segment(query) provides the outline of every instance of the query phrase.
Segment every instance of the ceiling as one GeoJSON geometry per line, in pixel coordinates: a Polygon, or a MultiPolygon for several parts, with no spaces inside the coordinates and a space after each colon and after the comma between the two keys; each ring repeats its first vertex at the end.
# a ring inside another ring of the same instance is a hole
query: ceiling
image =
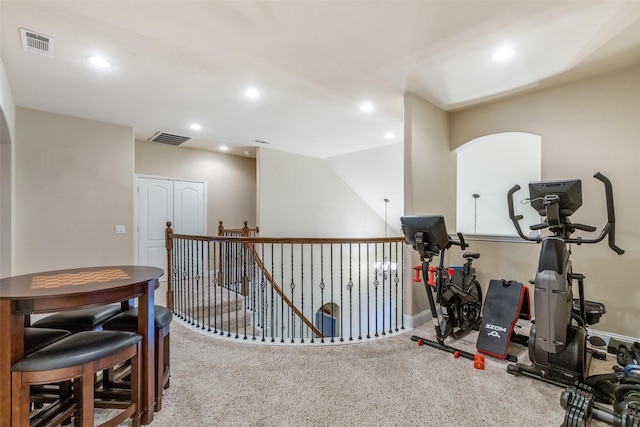
{"type": "Polygon", "coordinates": [[[640,1],[152,1],[0,1],[1,54],[16,105],[134,127],[136,140],[147,140],[159,131],[193,138],[182,146],[218,151],[221,145],[228,145],[230,154],[255,156],[256,140],[266,141],[271,148],[321,159],[399,142],[403,139],[403,94],[411,91],[445,110],[451,111],[526,91],[535,90],[640,63],[640,1]],[[20,27],[53,38],[54,57],[25,52],[21,47],[20,27]],[[508,60],[492,61],[491,54],[501,46],[512,46],[517,52],[508,60]],[[102,54],[113,66],[102,70],[86,62],[87,56],[102,54]],[[243,94],[248,87],[258,88],[262,96],[251,100],[243,94]],[[373,104],[373,110],[364,114],[359,107],[365,101],[373,104]],[[188,126],[198,122],[203,128],[196,132],[188,126]]]}

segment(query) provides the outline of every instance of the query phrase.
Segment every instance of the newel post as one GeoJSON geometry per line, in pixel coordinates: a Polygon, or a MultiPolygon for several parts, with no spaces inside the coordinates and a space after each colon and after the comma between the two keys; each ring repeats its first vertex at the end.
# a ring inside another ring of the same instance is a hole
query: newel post
{"type": "Polygon", "coordinates": [[[166,222],[165,239],[165,245],[167,253],[167,268],[166,272],[167,276],[167,285],[166,300],[167,308],[172,311],[174,307],[173,300],[173,291],[172,287],[173,275],[172,254],[173,250],[173,241],[171,235],[174,233],[171,227],[172,223],[169,221],[166,222]]]}

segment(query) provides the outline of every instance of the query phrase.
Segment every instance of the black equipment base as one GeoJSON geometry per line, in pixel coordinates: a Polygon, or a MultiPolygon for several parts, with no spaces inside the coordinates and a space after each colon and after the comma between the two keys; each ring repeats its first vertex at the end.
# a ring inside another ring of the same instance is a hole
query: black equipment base
{"type": "Polygon", "coordinates": [[[570,338],[570,343],[563,352],[555,354],[541,353],[536,356],[530,347],[534,344],[530,342],[529,354],[531,359],[536,361],[529,365],[519,363],[507,365],[507,371],[512,374],[517,375],[525,375],[557,386],[564,387],[572,386],[579,382],[583,382],[587,375],[592,357],[591,351],[585,350],[586,340],[586,332],[582,328],[571,326],[569,330],[568,338],[570,338]]]}
{"type": "Polygon", "coordinates": [[[475,356],[474,354],[446,345],[446,344],[413,335],[411,338],[412,341],[416,341],[420,345],[424,344],[429,346],[435,348],[454,354],[454,356],[458,356],[463,357],[470,360],[474,360],[475,356]]]}

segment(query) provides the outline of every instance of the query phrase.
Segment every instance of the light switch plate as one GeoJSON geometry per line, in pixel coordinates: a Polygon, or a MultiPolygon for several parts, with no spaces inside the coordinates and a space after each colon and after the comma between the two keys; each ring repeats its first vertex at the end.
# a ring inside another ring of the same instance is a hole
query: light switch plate
{"type": "Polygon", "coordinates": [[[125,225],[115,225],[115,234],[125,234],[125,225]]]}

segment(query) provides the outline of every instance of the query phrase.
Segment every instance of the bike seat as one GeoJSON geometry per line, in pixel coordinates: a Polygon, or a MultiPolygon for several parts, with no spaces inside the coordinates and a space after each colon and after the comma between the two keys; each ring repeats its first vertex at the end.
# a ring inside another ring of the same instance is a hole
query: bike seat
{"type": "Polygon", "coordinates": [[[477,259],[480,257],[480,253],[464,253],[463,256],[464,258],[468,258],[477,259]]]}

